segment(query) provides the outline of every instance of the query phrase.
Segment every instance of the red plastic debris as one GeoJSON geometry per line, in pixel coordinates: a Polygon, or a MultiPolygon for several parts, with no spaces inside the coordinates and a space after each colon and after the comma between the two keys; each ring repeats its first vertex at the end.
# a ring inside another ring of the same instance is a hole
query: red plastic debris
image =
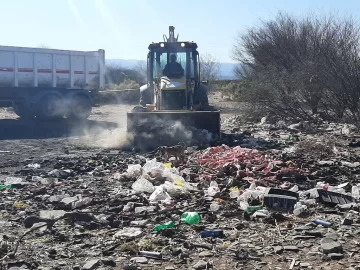
{"type": "Polygon", "coordinates": [[[189,158],[192,162],[190,162],[189,166],[200,165],[203,173],[207,174],[202,176],[209,181],[209,175],[215,174],[211,172],[229,170],[233,172],[237,171],[235,176],[239,179],[243,179],[251,183],[256,182],[255,175],[261,173],[263,177],[271,175],[271,171],[276,165],[284,163],[282,161],[272,160],[271,157],[261,154],[258,150],[254,149],[242,148],[238,146],[231,148],[225,145],[222,146],[212,147],[205,150],[193,153],[189,158]]]}

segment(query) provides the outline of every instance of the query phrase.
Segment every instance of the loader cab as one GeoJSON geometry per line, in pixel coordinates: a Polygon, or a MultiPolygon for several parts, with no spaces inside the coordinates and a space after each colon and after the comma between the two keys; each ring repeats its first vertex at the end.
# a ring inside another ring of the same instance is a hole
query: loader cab
{"type": "MultiPolygon", "coordinates": [[[[166,65],[171,63],[171,58],[175,55],[178,63],[180,64],[185,71],[183,76],[184,78],[198,81],[199,75],[199,55],[197,49],[197,44],[192,42],[162,42],[160,43],[153,43],[149,46],[148,61],[148,81],[156,80],[164,76],[163,72],[166,65]]],[[[173,74],[173,78],[180,77],[175,74],[173,74]]]]}
{"type": "Polygon", "coordinates": [[[192,42],[162,42],[158,43],[153,43],[149,45],[149,50],[147,62],[148,64],[148,75],[147,73],[149,87],[155,89],[156,105],[158,109],[174,110],[190,109],[192,100],[192,96],[194,92],[199,86],[199,76],[200,70],[199,55],[197,49],[197,44],[192,42]],[[179,70],[168,72],[168,67],[174,64],[170,62],[175,55],[176,57],[177,67],[181,65],[182,72],[176,72],[179,70]],[[165,76],[171,83],[173,87],[169,88],[160,86],[163,81],[165,76]]]}

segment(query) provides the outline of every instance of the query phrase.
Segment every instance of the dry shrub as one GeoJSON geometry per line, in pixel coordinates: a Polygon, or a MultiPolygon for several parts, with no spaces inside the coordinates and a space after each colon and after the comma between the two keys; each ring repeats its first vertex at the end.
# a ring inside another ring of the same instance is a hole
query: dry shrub
{"type": "Polygon", "coordinates": [[[234,46],[233,59],[241,63],[235,72],[243,79],[245,87],[241,88],[241,99],[254,104],[258,104],[271,115],[276,115],[283,119],[300,120],[311,120],[313,116],[320,113],[333,120],[360,123],[360,57],[358,53],[360,49],[360,28],[358,22],[350,17],[340,18],[333,15],[325,16],[315,16],[311,14],[304,17],[297,17],[281,13],[276,18],[265,21],[243,34],[239,34],[238,39],[234,46]]]}
{"type": "Polygon", "coordinates": [[[140,88],[140,84],[135,81],[131,80],[125,80],[125,81],[119,84],[108,84],[106,85],[106,89],[113,90],[117,90],[134,89],[138,89],[140,88]]]}
{"type": "Polygon", "coordinates": [[[329,157],[334,155],[334,148],[336,145],[336,139],[332,137],[328,136],[324,137],[318,138],[306,138],[300,141],[296,147],[296,153],[309,156],[318,158],[325,157],[329,157]]]}

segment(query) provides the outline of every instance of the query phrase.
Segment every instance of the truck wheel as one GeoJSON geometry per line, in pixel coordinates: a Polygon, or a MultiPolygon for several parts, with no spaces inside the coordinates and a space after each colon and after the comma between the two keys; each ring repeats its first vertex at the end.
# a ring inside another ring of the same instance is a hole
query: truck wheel
{"type": "Polygon", "coordinates": [[[21,104],[13,104],[13,109],[16,114],[23,119],[33,119],[35,115],[34,113],[25,107],[25,105],[21,104]]]}
{"type": "Polygon", "coordinates": [[[68,118],[78,120],[84,120],[88,118],[91,115],[92,111],[92,105],[88,97],[82,96],[74,96],[70,103],[69,113],[67,115],[68,118]]]}
{"type": "Polygon", "coordinates": [[[50,96],[46,96],[41,100],[39,108],[39,114],[40,118],[46,119],[57,118],[62,117],[61,110],[63,103],[60,98],[55,95],[48,95],[50,96]]]}

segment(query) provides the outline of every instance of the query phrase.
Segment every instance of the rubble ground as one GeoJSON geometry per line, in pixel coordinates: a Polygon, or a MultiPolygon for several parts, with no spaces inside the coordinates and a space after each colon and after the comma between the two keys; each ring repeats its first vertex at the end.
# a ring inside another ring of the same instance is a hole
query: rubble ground
{"type": "Polygon", "coordinates": [[[213,104],[225,110],[222,119],[223,135],[221,139],[208,145],[188,147],[186,151],[187,162],[181,164],[173,159],[166,161],[155,151],[140,153],[121,150],[127,138],[124,132],[125,113],[132,106],[122,105],[106,105],[95,109],[91,118],[80,127],[66,122],[49,123],[45,126],[38,123],[18,120],[11,110],[0,110],[0,269],[224,269],[360,269],[360,222],[359,213],[360,185],[360,135],[357,129],[349,125],[321,122],[284,123],[268,124],[265,117],[258,123],[246,123],[235,109],[239,104],[221,100],[216,93],[209,97],[213,104]]]}

